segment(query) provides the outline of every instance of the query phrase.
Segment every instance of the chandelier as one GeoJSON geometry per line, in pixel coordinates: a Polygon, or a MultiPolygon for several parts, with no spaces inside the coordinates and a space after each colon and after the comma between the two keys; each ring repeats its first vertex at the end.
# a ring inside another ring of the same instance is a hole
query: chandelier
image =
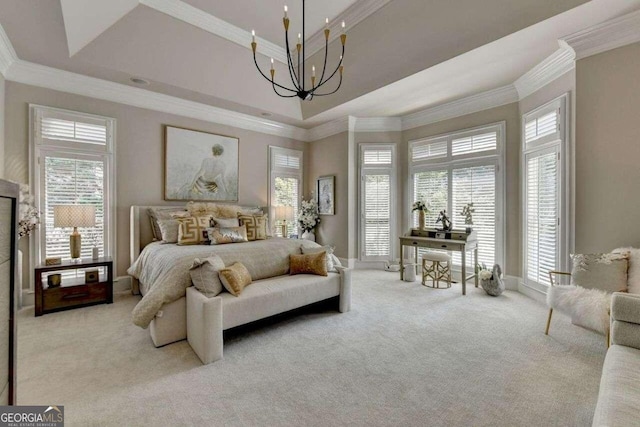
{"type": "Polygon", "coordinates": [[[256,57],[257,44],[255,40],[255,30],[252,30],[252,41],[251,45],[253,53],[254,62],[258,70],[263,77],[272,84],[274,92],[281,97],[288,98],[298,97],[303,100],[311,100],[315,96],[325,96],[333,94],[337,92],[341,86],[344,68],[343,61],[345,50],[346,37],[345,30],[345,21],[342,22],[342,33],[340,37],[342,47],[342,51],[339,62],[335,70],[325,78],[326,72],[330,30],[328,27],[329,21],[326,17],[324,30],[325,40],[324,62],[319,80],[316,79],[316,70],[315,65],[312,66],[310,82],[311,86],[307,88],[305,80],[305,1],[302,0],[302,33],[298,35],[298,40],[295,49],[297,52],[297,63],[293,60],[289,42],[288,32],[289,28],[289,19],[287,15],[288,9],[286,5],[284,7],[284,13],[283,22],[285,30],[285,46],[287,54],[287,66],[292,83],[292,87],[286,87],[275,82],[275,76],[274,59],[271,58],[270,78],[260,69],[256,57]],[[317,91],[333,78],[339,72],[339,79],[337,87],[332,92],[318,93],[317,91]],[[278,88],[287,92],[283,93],[279,92],[278,88]]]}

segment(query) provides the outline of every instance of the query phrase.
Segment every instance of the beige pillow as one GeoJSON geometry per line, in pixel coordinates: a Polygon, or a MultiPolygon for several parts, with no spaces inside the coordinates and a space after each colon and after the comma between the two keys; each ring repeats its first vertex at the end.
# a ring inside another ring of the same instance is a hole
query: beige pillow
{"type": "Polygon", "coordinates": [[[218,218],[215,217],[211,219],[213,219],[214,225],[212,226],[218,227],[222,227],[226,228],[231,227],[238,227],[241,225],[237,217],[231,218],[218,218]]]}
{"type": "Polygon", "coordinates": [[[334,247],[327,245],[326,246],[310,247],[303,245],[301,245],[302,254],[312,254],[322,252],[326,252],[327,256],[326,255],[327,272],[336,272],[338,271],[336,267],[342,267],[342,265],[338,258],[334,254],[334,247]]]}
{"type": "Polygon", "coordinates": [[[268,215],[256,215],[238,214],[238,218],[241,225],[245,225],[247,229],[247,237],[249,241],[261,240],[265,240],[267,237],[268,219],[268,215]]]}
{"type": "Polygon", "coordinates": [[[219,271],[220,280],[227,291],[236,297],[240,295],[246,286],[250,285],[252,281],[250,274],[244,265],[239,262],[235,262],[232,266],[223,269],[219,271]]]}
{"type": "Polygon", "coordinates": [[[573,267],[571,274],[571,284],[585,288],[593,288],[603,290],[607,292],[618,292],[627,290],[627,278],[629,253],[599,253],[597,254],[575,254],[571,255],[573,267]]]}
{"type": "Polygon", "coordinates": [[[170,219],[166,220],[160,220],[156,222],[160,230],[160,238],[163,243],[178,243],[179,225],[179,221],[174,219],[170,219]]]}
{"type": "Polygon", "coordinates": [[[173,206],[171,207],[149,208],[148,207],[147,211],[150,221],[153,237],[154,235],[154,240],[162,240],[162,234],[159,225],[159,220],[166,220],[173,219],[179,217],[186,217],[190,216],[189,212],[182,208],[173,206]]]}
{"type": "Polygon", "coordinates": [[[210,227],[209,217],[202,216],[200,217],[195,217],[181,218],[177,219],[179,223],[178,236],[178,245],[190,245],[207,244],[208,241],[206,233],[206,229],[210,227]]]}
{"type": "Polygon", "coordinates": [[[238,213],[249,214],[261,214],[263,213],[261,208],[255,208],[243,207],[236,205],[205,202],[196,202],[190,201],[186,207],[187,211],[193,216],[212,216],[218,218],[236,218],[238,213]]]}
{"type": "Polygon", "coordinates": [[[210,245],[247,242],[247,235],[246,228],[244,225],[240,227],[221,227],[207,228],[206,231],[207,237],[210,245]]]}
{"type": "Polygon", "coordinates": [[[224,269],[225,265],[221,258],[217,255],[213,255],[207,258],[195,258],[190,269],[190,276],[195,287],[207,297],[213,297],[219,295],[223,288],[222,282],[219,277],[219,270],[224,269]]]}
{"type": "Polygon", "coordinates": [[[326,252],[324,251],[314,254],[300,255],[290,254],[290,275],[303,274],[310,274],[323,276],[327,276],[326,252]]]}

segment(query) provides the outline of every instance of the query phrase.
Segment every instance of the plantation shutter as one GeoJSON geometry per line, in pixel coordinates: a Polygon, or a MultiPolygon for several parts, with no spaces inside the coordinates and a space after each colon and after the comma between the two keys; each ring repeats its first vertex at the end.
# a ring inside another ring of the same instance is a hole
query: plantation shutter
{"type": "MultiPolygon", "coordinates": [[[[440,211],[448,209],[448,170],[433,170],[431,171],[420,172],[414,174],[414,201],[423,201],[428,207],[429,211],[425,216],[425,222],[428,227],[435,227],[437,218],[440,211]]],[[[418,212],[413,212],[413,226],[418,228],[418,212]]]]}
{"type": "Polygon", "coordinates": [[[547,153],[527,156],[526,167],[526,189],[525,193],[526,201],[526,243],[525,241],[527,279],[536,283],[549,285],[548,271],[557,269],[558,259],[559,228],[558,224],[559,202],[559,171],[558,152],[554,150],[547,153]]]}
{"type": "Polygon", "coordinates": [[[370,260],[383,259],[389,259],[391,254],[392,220],[392,185],[393,153],[391,146],[382,146],[374,144],[366,144],[361,146],[361,177],[362,181],[361,188],[361,213],[362,217],[361,238],[362,258],[370,260]]]}
{"type": "Polygon", "coordinates": [[[45,237],[44,257],[55,257],[70,258],[69,237],[72,229],[54,228],[54,206],[59,205],[85,204],[95,206],[96,222],[95,227],[77,229],[82,236],[81,257],[86,258],[92,256],[92,247],[99,247],[101,257],[105,254],[105,205],[104,201],[105,185],[105,160],[90,160],[61,157],[54,155],[45,155],[43,165],[44,193],[43,217],[45,237]]]}
{"type": "Polygon", "coordinates": [[[411,161],[414,162],[443,158],[447,156],[447,150],[448,142],[445,138],[440,140],[421,140],[412,142],[411,147],[411,161]]]}
{"type": "MultiPolygon", "coordinates": [[[[475,211],[472,215],[473,223],[472,227],[476,231],[479,242],[478,251],[478,262],[491,266],[495,263],[496,241],[496,165],[483,165],[452,170],[452,219],[454,228],[465,229],[464,218],[461,213],[466,204],[472,203],[475,211]]],[[[459,252],[453,252],[453,264],[459,265],[461,261],[459,252]]]]}
{"type": "MultiPolygon", "coordinates": [[[[303,168],[303,155],[302,151],[276,147],[270,147],[270,170],[271,180],[270,184],[271,188],[270,192],[271,196],[271,213],[270,218],[273,226],[279,218],[275,218],[275,206],[291,206],[293,209],[293,219],[287,220],[286,225],[287,236],[293,234],[297,234],[298,226],[297,220],[300,206],[303,168]]],[[[282,231],[280,227],[275,227],[275,234],[280,236],[282,231]]]]}
{"type": "Polygon", "coordinates": [[[92,144],[106,146],[108,138],[109,120],[107,119],[55,110],[44,113],[38,113],[39,125],[39,133],[43,143],[55,145],[61,141],[88,144],[92,144]]]}
{"type": "Polygon", "coordinates": [[[525,146],[536,142],[541,143],[552,140],[558,139],[560,136],[560,108],[553,106],[550,111],[543,111],[530,118],[525,121],[525,146]]]}
{"type": "Polygon", "coordinates": [[[452,155],[454,156],[466,154],[478,153],[497,149],[497,132],[493,132],[483,133],[475,135],[466,136],[461,138],[452,139],[452,155]]]}

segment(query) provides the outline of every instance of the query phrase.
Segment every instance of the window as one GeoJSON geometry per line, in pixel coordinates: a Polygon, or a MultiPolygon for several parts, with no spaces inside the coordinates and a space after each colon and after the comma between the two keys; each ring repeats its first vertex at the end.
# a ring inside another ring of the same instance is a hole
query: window
{"type": "Polygon", "coordinates": [[[523,240],[524,282],[528,286],[541,289],[549,285],[548,271],[568,268],[568,232],[566,223],[568,204],[564,202],[567,198],[569,193],[564,172],[567,154],[565,145],[566,96],[563,96],[523,116],[523,194],[524,236],[523,240]]]}
{"type": "MultiPolygon", "coordinates": [[[[270,217],[273,225],[284,218],[275,218],[275,206],[288,206],[293,208],[291,217],[287,218],[286,227],[287,235],[298,234],[297,217],[302,195],[303,157],[302,151],[269,146],[270,166],[270,217]]],[[[282,231],[280,227],[275,227],[275,234],[282,237],[282,231]]]]}
{"type": "Polygon", "coordinates": [[[361,208],[361,229],[360,236],[361,260],[389,260],[392,255],[393,221],[392,202],[394,194],[394,155],[395,151],[393,145],[372,144],[360,144],[360,153],[361,184],[360,188],[361,208]]]}
{"type": "MultiPolygon", "coordinates": [[[[501,123],[410,142],[409,147],[412,203],[418,200],[424,201],[430,210],[425,217],[427,227],[436,227],[436,220],[441,210],[446,210],[455,229],[465,229],[464,218],[461,214],[463,207],[469,203],[474,203],[473,228],[477,234],[479,242],[479,262],[492,266],[495,262],[504,265],[503,248],[503,195],[504,181],[502,169],[505,123],[501,123]]],[[[461,261],[459,252],[453,254],[453,265],[460,265],[461,261]]],[[[411,222],[415,228],[418,224],[418,214],[413,212],[411,222]]]]}
{"type": "Polygon", "coordinates": [[[115,245],[114,194],[113,138],[115,123],[114,119],[52,108],[31,105],[31,112],[33,157],[32,166],[34,187],[38,209],[42,213],[41,224],[36,234],[35,262],[39,263],[48,257],[70,258],[69,241],[70,229],[54,227],[54,206],[60,205],[81,204],[94,205],[96,214],[94,227],[78,228],[82,238],[82,258],[91,257],[92,247],[98,247],[101,256],[113,256],[115,245]]]}

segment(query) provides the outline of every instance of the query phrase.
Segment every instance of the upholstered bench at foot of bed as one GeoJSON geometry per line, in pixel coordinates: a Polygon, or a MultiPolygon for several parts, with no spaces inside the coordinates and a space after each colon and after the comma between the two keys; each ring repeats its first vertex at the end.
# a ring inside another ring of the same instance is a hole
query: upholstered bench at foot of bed
{"type": "Polygon", "coordinates": [[[328,277],[313,276],[309,275],[283,276],[257,281],[245,288],[241,296],[237,298],[227,292],[212,298],[208,298],[193,287],[187,288],[187,340],[204,365],[223,358],[223,331],[235,327],[334,297],[339,295],[339,312],[346,312],[350,310],[351,296],[351,269],[340,268],[340,274],[330,273],[328,277]]]}

